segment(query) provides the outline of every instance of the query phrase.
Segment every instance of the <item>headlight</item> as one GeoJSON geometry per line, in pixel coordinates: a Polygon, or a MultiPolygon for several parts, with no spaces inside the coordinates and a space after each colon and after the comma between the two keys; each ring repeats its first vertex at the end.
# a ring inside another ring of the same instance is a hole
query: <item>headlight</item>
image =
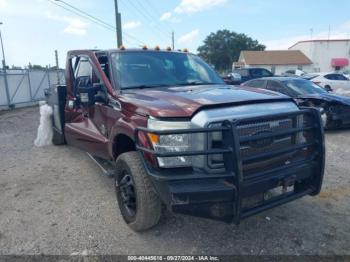
{"type": "MultiPolygon", "coordinates": [[[[160,153],[171,152],[182,152],[191,150],[190,138],[191,134],[157,135],[149,133],[148,135],[152,143],[153,147],[155,151],[160,153]]],[[[168,121],[161,121],[156,119],[150,118],[148,121],[148,128],[156,131],[171,130],[190,129],[190,122],[168,121]]],[[[180,156],[178,157],[157,157],[158,163],[160,167],[167,168],[186,167],[191,166],[191,156],[180,156]]]]}

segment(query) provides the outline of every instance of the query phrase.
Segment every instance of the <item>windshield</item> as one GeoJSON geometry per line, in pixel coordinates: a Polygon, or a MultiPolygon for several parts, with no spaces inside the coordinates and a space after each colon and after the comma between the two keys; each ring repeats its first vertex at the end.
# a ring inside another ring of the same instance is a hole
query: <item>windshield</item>
{"type": "Polygon", "coordinates": [[[320,75],[316,74],[305,74],[301,76],[303,77],[301,78],[305,79],[310,80],[315,78],[320,75]]]}
{"type": "Polygon", "coordinates": [[[117,52],[112,54],[112,66],[117,86],[122,89],[142,88],[164,86],[198,85],[203,84],[224,84],[223,80],[201,59],[194,55],[186,53],[162,52],[138,51],[134,51],[132,52],[117,52]]]}
{"type": "Polygon", "coordinates": [[[288,87],[295,93],[298,95],[302,95],[319,94],[323,94],[328,92],[321,87],[308,80],[297,79],[295,80],[282,81],[288,87]]]}

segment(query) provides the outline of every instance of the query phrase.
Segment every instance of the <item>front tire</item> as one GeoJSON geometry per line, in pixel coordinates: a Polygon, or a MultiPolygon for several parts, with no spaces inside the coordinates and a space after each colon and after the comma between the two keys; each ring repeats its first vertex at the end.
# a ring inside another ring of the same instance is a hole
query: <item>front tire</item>
{"type": "Polygon", "coordinates": [[[158,224],[161,214],[161,202],[155,191],[151,182],[145,170],[139,154],[140,153],[134,151],[125,153],[119,156],[116,162],[115,189],[120,210],[123,218],[130,228],[137,232],[146,230],[158,224]]]}

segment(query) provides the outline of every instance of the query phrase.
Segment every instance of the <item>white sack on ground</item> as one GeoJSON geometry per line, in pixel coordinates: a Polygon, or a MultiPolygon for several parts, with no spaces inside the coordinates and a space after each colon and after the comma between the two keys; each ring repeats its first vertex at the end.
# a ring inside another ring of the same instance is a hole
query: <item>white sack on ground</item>
{"type": "Polygon", "coordinates": [[[46,104],[44,104],[40,106],[40,123],[38,129],[37,137],[34,142],[34,146],[40,147],[53,144],[52,143],[53,132],[52,127],[52,119],[51,117],[53,113],[53,111],[52,107],[46,104]]]}

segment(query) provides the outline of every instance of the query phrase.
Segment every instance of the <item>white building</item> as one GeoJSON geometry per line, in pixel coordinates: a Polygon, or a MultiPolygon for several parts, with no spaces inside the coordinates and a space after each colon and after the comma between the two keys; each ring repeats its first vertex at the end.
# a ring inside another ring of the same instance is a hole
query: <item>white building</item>
{"type": "Polygon", "coordinates": [[[302,52],[298,50],[276,50],[274,51],[242,51],[239,58],[238,62],[233,62],[233,69],[241,67],[245,67],[264,68],[269,70],[276,75],[280,75],[286,71],[294,69],[299,69],[308,72],[310,72],[312,68],[312,61],[302,52]]]}
{"type": "Polygon", "coordinates": [[[302,52],[313,61],[311,72],[327,72],[342,69],[348,69],[349,65],[350,55],[350,39],[340,39],[336,40],[315,40],[301,41],[295,44],[288,49],[291,50],[299,50],[302,52]]]}

